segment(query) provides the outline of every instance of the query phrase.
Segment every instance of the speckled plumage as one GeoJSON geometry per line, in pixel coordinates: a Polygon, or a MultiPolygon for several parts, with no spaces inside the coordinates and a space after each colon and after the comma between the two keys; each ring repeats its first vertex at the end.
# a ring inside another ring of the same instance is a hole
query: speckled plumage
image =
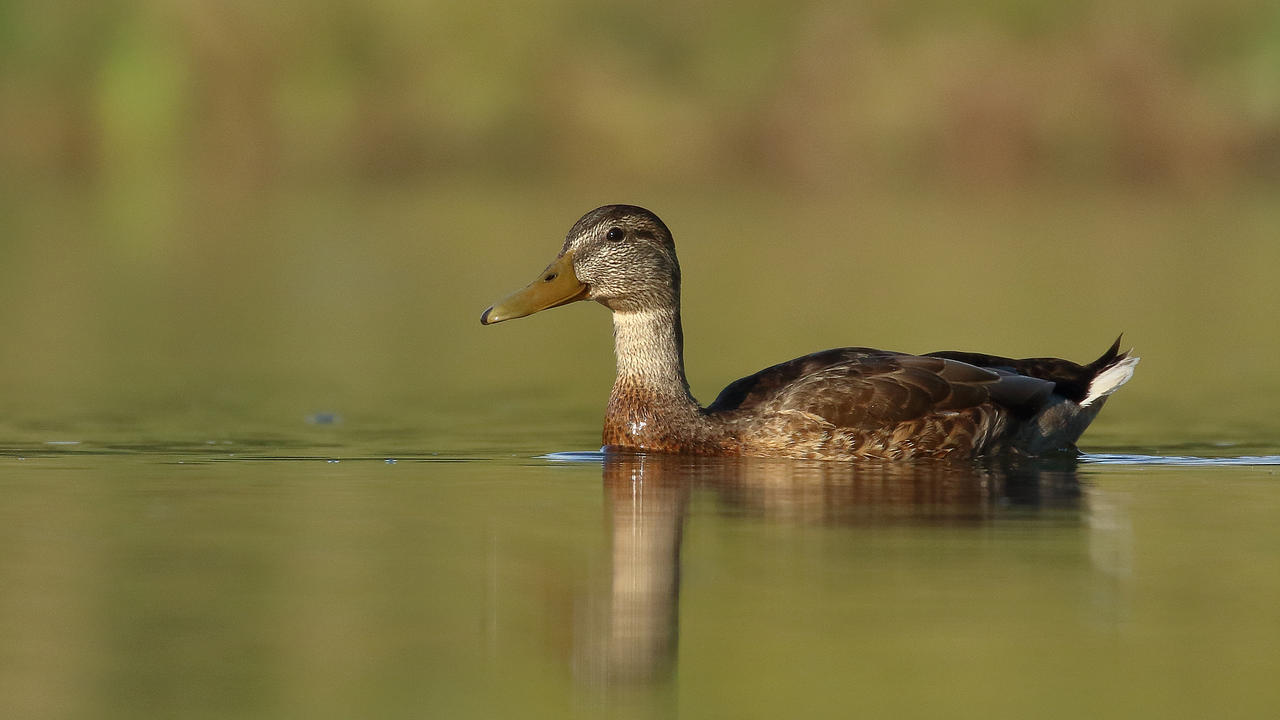
{"type": "Polygon", "coordinates": [[[836,460],[934,458],[964,458],[1008,452],[1035,454],[1072,447],[1112,391],[1128,380],[1138,359],[1119,351],[1119,340],[1095,362],[1084,365],[1053,358],[1016,359],[948,350],[921,356],[864,348],[843,348],[823,351],[778,364],[728,385],[712,404],[703,409],[690,394],[684,371],[680,303],[680,272],[670,231],[653,213],[631,205],[598,207],[573,226],[556,261],[528,288],[486,311],[481,320],[489,324],[579,299],[594,299],[613,311],[618,372],[606,412],[602,439],[607,448],[693,454],[769,456],[836,460]],[[554,296],[531,301],[527,296],[546,292],[554,284],[554,296]]]}

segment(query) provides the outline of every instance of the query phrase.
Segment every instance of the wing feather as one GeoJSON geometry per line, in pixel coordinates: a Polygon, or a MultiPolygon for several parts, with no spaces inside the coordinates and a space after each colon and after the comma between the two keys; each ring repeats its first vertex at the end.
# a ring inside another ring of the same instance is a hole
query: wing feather
{"type": "Polygon", "coordinates": [[[919,420],[942,413],[951,414],[988,404],[1001,405],[1019,413],[1044,404],[1054,387],[1053,382],[974,365],[946,357],[909,355],[862,348],[844,348],[820,352],[776,365],[728,385],[707,411],[712,412],[749,411],[774,413],[801,410],[840,428],[874,430],[919,420]]]}

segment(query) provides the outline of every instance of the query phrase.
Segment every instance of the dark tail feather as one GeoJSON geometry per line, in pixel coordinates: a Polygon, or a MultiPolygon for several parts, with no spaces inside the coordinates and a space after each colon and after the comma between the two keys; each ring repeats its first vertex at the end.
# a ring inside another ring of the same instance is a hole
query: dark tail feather
{"type": "Polygon", "coordinates": [[[1100,371],[1128,357],[1129,353],[1120,351],[1120,347],[1124,333],[1121,333],[1107,351],[1097,359],[1085,366],[1090,371],[1089,376],[1091,377],[1100,371]]]}

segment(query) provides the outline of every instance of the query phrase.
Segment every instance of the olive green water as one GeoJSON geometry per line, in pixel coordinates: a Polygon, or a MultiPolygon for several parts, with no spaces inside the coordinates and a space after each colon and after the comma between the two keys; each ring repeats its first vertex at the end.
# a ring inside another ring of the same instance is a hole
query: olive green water
{"type": "Polygon", "coordinates": [[[1152,717],[1263,716],[1280,700],[1280,422],[1275,416],[1280,212],[1269,189],[1193,196],[1154,193],[886,194],[848,201],[741,192],[693,199],[671,192],[619,198],[597,189],[412,188],[231,199],[222,213],[170,193],[137,204],[29,191],[4,207],[9,233],[0,287],[0,716],[25,718],[250,717],[1152,717]],[[694,392],[706,400],[732,379],[802,352],[848,344],[1093,358],[1122,330],[1145,360],[1085,437],[1081,462],[962,468],[594,456],[611,367],[607,313],[586,303],[487,329],[477,324],[480,310],[542,269],[579,212],[616,199],[650,204],[674,229],[684,268],[687,353],[694,392]]]}

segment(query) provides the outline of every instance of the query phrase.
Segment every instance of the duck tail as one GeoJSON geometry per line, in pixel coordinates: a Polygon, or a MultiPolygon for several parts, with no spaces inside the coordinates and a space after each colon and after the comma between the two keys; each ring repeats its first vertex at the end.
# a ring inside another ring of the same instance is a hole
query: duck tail
{"type": "Polygon", "coordinates": [[[1140,358],[1131,355],[1132,350],[1119,351],[1122,334],[1105,353],[1086,367],[1092,375],[1085,398],[1079,403],[1080,407],[1086,407],[1108,396],[1130,379],[1140,358]]]}

